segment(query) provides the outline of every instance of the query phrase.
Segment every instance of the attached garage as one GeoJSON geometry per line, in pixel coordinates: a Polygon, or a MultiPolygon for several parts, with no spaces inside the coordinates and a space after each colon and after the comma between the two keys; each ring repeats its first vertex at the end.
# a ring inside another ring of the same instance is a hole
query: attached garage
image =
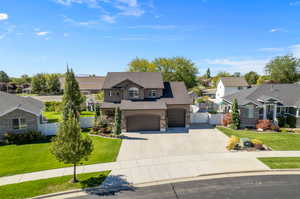
{"type": "Polygon", "coordinates": [[[160,131],[160,116],[156,115],[132,115],[134,116],[129,116],[126,118],[126,122],[127,132],[146,131],[160,131]]]}
{"type": "Polygon", "coordinates": [[[168,109],[167,112],[168,123],[168,127],[185,127],[185,123],[186,111],[185,109],[168,109]]]}

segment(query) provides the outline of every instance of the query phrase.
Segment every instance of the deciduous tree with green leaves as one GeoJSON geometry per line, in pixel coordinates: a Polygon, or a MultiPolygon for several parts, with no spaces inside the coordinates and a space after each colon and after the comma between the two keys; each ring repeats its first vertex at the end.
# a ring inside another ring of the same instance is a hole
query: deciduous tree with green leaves
{"type": "Polygon", "coordinates": [[[139,58],[137,57],[128,64],[128,71],[131,72],[156,72],[156,66],[150,62],[146,59],[139,58]]]}
{"type": "Polygon", "coordinates": [[[122,131],[121,130],[121,118],[122,120],[121,116],[121,112],[119,107],[116,107],[115,112],[115,113],[114,130],[113,128],[114,132],[115,135],[120,135],[122,131]]]}
{"type": "Polygon", "coordinates": [[[6,72],[2,71],[0,71],[0,82],[8,83],[10,80],[10,79],[6,72]]]}
{"type": "Polygon", "coordinates": [[[235,129],[239,129],[240,125],[240,117],[238,103],[238,102],[236,98],[233,100],[232,109],[232,114],[231,112],[232,118],[232,122],[230,126],[231,126],[231,128],[235,129]]]}
{"type": "Polygon", "coordinates": [[[69,116],[70,112],[75,115],[78,120],[80,113],[81,109],[81,105],[84,101],[84,98],[80,92],[79,86],[74,73],[72,69],[67,68],[67,73],[66,71],[65,77],[64,92],[62,104],[63,104],[63,119],[66,120],[69,116]]]}
{"type": "Polygon", "coordinates": [[[78,120],[72,112],[73,111],[69,111],[69,116],[67,120],[63,120],[60,124],[56,137],[53,138],[51,146],[51,153],[55,156],[57,160],[66,164],[72,164],[74,169],[73,170],[73,182],[77,182],[76,173],[76,166],[83,160],[87,160],[89,156],[92,152],[93,148],[92,140],[87,136],[82,136],[81,131],[80,125],[78,120]]]}
{"type": "Polygon", "coordinates": [[[253,85],[257,84],[257,80],[259,79],[259,75],[255,72],[253,71],[249,71],[251,72],[246,73],[244,76],[249,85],[253,85]]]}
{"type": "Polygon", "coordinates": [[[265,68],[266,72],[270,77],[270,79],[276,82],[281,83],[293,83],[299,80],[300,60],[290,55],[287,55],[283,56],[278,56],[276,57],[267,64],[265,68]]]}

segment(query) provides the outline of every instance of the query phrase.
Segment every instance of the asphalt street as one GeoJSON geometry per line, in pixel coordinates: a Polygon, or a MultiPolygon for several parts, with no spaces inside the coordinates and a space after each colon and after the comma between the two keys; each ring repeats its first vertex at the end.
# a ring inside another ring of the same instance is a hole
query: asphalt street
{"type": "Polygon", "coordinates": [[[133,188],[133,190],[122,191],[114,193],[107,193],[103,195],[92,195],[77,197],[79,199],[153,199],[214,199],[279,199],[300,199],[300,175],[269,175],[267,176],[256,176],[238,177],[204,180],[186,182],[174,183],[138,188],[133,188]]]}

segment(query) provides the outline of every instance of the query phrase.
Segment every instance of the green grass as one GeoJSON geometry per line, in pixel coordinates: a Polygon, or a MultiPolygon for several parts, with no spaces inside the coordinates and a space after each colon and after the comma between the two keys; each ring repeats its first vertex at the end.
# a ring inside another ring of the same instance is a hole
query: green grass
{"type": "MultiPolygon", "coordinates": [[[[49,123],[55,123],[60,121],[62,116],[61,117],[61,113],[59,112],[43,112],[43,116],[47,119],[49,123]]],[[[95,113],[94,112],[86,111],[82,111],[81,113],[81,117],[94,117],[95,115],[95,113]]]]}
{"type": "Polygon", "coordinates": [[[300,157],[273,157],[269,158],[257,158],[265,164],[272,169],[291,169],[300,168],[300,157]]]}
{"type": "Polygon", "coordinates": [[[257,139],[261,140],[266,145],[270,147],[274,150],[283,150],[281,151],[288,150],[300,150],[300,134],[285,133],[281,132],[267,133],[263,133],[244,130],[234,130],[222,127],[218,127],[218,129],[228,136],[234,135],[240,138],[244,138],[257,139]]]}
{"type": "MultiPolygon", "coordinates": [[[[54,156],[50,152],[49,150],[51,142],[42,143],[19,145],[12,145],[0,146],[0,176],[6,176],[11,175],[31,172],[58,168],[72,166],[70,165],[64,164],[57,161],[54,156]]],[[[121,140],[117,139],[101,138],[102,137],[91,136],[92,142],[93,140],[94,150],[90,156],[88,161],[83,161],[83,164],[87,165],[88,164],[111,162],[115,161],[119,152],[119,149],[121,145],[121,140]]]]}
{"type": "Polygon", "coordinates": [[[58,177],[46,179],[31,181],[20,183],[0,186],[0,197],[7,199],[18,199],[29,198],[41,195],[53,193],[70,190],[75,189],[80,189],[97,186],[101,184],[111,171],[103,171],[105,172],[100,172],[81,174],[77,175],[79,182],[77,183],[70,183],[71,178],[72,180],[72,175],[68,176],[58,177]]]}

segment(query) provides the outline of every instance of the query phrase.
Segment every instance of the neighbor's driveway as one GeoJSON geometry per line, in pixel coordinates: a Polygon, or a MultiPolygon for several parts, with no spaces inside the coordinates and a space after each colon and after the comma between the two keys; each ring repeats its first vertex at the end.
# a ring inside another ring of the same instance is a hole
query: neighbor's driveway
{"type": "Polygon", "coordinates": [[[225,147],[228,140],[228,137],[216,130],[208,126],[203,126],[193,127],[187,132],[183,129],[172,130],[168,132],[164,133],[151,132],[139,133],[125,133],[126,139],[123,140],[121,148],[118,157],[117,161],[122,161],[135,160],[166,157],[178,156],[199,155],[203,154],[212,153],[227,152],[225,147]]]}

